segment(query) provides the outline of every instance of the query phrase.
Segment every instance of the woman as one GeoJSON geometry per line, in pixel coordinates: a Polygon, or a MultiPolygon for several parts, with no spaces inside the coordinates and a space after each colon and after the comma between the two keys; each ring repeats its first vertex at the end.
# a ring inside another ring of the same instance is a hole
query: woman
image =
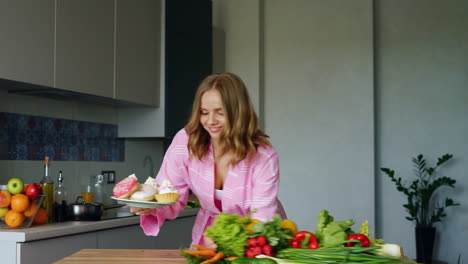
{"type": "Polygon", "coordinates": [[[192,233],[192,243],[205,245],[203,235],[206,228],[213,223],[214,217],[221,212],[234,213],[244,216],[252,210],[256,210],[251,217],[261,220],[269,220],[278,212],[285,219],[285,213],[277,198],[279,181],[278,156],[268,140],[268,136],[258,129],[258,121],[244,84],[239,77],[231,73],[222,73],[208,76],[202,81],[197,90],[190,119],[185,128],[177,133],[166,153],[156,180],[159,184],[165,179],[169,180],[179,192],[180,198],[176,204],[157,209],[131,208],[131,212],[141,216],[141,225],[146,235],[156,236],[165,219],[174,219],[186,205],[190,189],[198,198],[201,205],[192,233]]]}

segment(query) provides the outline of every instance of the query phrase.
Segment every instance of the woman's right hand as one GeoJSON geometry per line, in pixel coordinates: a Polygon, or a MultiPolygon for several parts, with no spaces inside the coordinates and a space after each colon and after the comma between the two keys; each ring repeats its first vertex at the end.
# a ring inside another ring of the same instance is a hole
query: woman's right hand
{"type": "Polygon", "coordinates": [[[130,208],[130,212],[140,216],[145,215],[150,215],[153,211],[157,209],[148,208],[134,207],[128,207],[130,208]]]}

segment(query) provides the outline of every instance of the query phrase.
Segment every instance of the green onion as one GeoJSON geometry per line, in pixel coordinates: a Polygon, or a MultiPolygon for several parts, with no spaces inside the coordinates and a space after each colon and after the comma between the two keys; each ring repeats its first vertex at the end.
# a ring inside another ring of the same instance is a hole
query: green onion
{"type": "Polygon", "coordinates": [[[378,255],[374,255],[376,249],[381,248],[377,246],[378,247],[369,247],[365,248],[355,247],[330,247],[315,249],[306,249],[288,248],[279,251],[275,260],[282,260],[278,263],[286,263],[297,264],[301,263],[316,264],[337,264],[341,263],[354,264],[380,264],[378,263],[387,264],[401,264],[412,263],[405,259],[395,257],[378,255]]]}

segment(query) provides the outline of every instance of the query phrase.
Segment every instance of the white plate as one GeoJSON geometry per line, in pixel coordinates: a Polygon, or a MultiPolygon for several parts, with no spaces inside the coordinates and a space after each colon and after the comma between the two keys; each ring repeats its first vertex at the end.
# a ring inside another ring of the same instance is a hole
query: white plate
{"type": "Polygon", "coordinates": [[[126,204],[127,206],[145,208],[160,208],[169,205],[173,205],[176,203],[163,203],[151,201],[138,201],[134,200],[124,199],[117,198],[112,196],[111,199],[118,201],[120,203],[126,204]]]}

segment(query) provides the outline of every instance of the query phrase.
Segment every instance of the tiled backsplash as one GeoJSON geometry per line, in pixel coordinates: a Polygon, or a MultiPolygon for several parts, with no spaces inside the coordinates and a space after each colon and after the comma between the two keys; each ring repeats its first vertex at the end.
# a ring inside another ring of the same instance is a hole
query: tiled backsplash
{"type": "Polygon", "coordinates": [[[18,114],[14,113],[0,112],[0,160],[41,160],[46,156],[50,156],[52,160],[63,161],[125,161],[125,140],[117,138],[117,125],[64,119],[18,114]]]}

